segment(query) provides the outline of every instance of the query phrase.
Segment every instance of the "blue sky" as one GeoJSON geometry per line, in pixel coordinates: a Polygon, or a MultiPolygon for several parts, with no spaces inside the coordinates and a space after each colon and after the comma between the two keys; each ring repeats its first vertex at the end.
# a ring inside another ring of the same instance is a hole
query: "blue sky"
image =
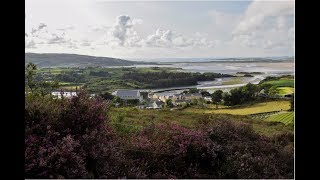
{"type": "Polygon", "coordinates": [[[294,1],[200,1],[181,1],[145,2],[141,1],[119,2],[112,2],[105,0],[26,0],[26,52],[53,53],[71,53],[124,58],[159,58],[224,57],[281,56],[294,56],[294,1]]]}

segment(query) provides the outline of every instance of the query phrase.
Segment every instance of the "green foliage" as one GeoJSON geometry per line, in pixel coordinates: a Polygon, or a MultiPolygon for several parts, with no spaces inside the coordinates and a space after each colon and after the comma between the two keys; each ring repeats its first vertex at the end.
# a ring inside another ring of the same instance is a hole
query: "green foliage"
{"type": "Polygon", "coordinates": [[[294,93],[290,98],[290,111],[294,111],[294,93]]]}
{"type": "Polygon", "coordinates": [[[201,95],[204,97],[210,97],[211,95],[208,91],[204,90],[200,90],[201,95]]]}
{"type": "Polygon", "coordinates": [[[114,97],[111,93],[107,92],[105,92],[99,95],[104,98],[106,100],[113,100],[114,98],[114,97]]]}
{"type": "Polygon", "coordinates": [[[199,93],[201,91],[199,89],[195,88],[190,88],[188,91],[188,93],[199,93]]]}
{"type": "Polygon", "coordinates": [[[165,102],[166,106],[166,107],[171,108],[174,106],[171,99],[166,100],[166,104],[165,102]]]}
{"type": "Polygon", "coordinates": [[[34,77],[36,74],[36,72],[37,68],[35,64],[32,63],[28,63],[25,69],[26,84],[28,88],[32,92],[36,85],[34,81],[34,77]]]}
{"type": "Polygon", "coordinates": [[[27,64],[27,65],[25,69],[26,77],[25,75],[26,81],[26,92],[28,93],[32,93],[33,95],[37,95],[44,96],[50,94],[55,89],[59,87],[59,82],[57,81],[35,81],[35,77],[37,74],[37,67],[35,64],[31,63],[27,64]]]}

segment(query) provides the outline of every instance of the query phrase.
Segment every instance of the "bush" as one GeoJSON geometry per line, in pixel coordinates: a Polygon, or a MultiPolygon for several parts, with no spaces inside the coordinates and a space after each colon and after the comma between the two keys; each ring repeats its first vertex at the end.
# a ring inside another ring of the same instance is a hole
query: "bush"
{"type": "Polygon", "coordinates": [[[112,131],[107,125],[108,117],[106,116],[107,108],[107,104],[100,98],[92,98],[87,94],[81,91],[78,96],[70,99],[53,99],[49,97],[45,97],[29,95],[26,97],[25,112],[25,122],[26,126],[25,141],[26,146],[25,157],[25,164],[26,178],[94,178],[106,176],[111,177],[118,177],[120,173],[116,165],[117,161],[118,150],[114,148],[117,141],[112,131]]]}
{"type": "MultiPolygon", "coordinates": [[[[132,142],[127,144],[127,151],[126,156],[130,161],[137,171],[136,174],[131,172],[130,178],[241,178],[245,179],[250,178],[293,178],[293,151],[291,151],[289,143],[276,144],[273,139],[256,134],[251,127],[245,124],[236,124],[227,120],[218,120],[215,124],[209,128],[201,130],[191,130],[175,124],[158,124],[145,129],[139,134],[133,138],[132,142]]],[[[292,140],[290,135],[284,135],[277,138],[286,142],[292,140]]]]}

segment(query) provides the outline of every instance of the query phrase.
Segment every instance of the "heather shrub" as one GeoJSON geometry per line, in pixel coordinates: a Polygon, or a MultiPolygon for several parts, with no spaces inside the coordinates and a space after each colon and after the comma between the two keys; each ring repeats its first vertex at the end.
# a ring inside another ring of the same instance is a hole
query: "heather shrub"
{"type": "MultiPolygon", "coordinates": [[[[217,120],[212,126],[199,130],[193,130],[185,128],[175,124],[157,124],[144,129],[141,133],[132,138],[131,144],[127,144],[126,149],[126,157],[131,160],[126,163],[131,163],[135,171],[127,172],[127,177],[134,178],[241,178],[245,179],[250,178],[293,178],[293,151],[291,151],[289,143],[276,144],[272,138],[265,137],[255,133],[251,127],[245,124],[237,123],[227,120],[217,120]]],[[[283,135],[277,138],[286,142],[292,140],[289,135],[283,135]]]]}
{"type": "Polygon", "coordinates": [[[99,98],[91,98],[84,92],[80,92],[78,95],[69,99],[54,99],[49,96],[36,96],[31,94],[26,96],[25,111],[25,123],[26,127],[25,140],[26,147],[25,156],[25,162],[26,178],[87,178],[110,177],[117,177],[121,174],[119,166],[115,164],[121,161],[117,159],[121,157],[119,150],[115,149],[117,141],[112,131],[107,125],[108,117],[106,116],[107,108],[107,103],[99,98]]]}
{"type": "Polygon", "coordinates": [[[80,92],[77,97],[69,99],[55,99],[50,96],[42,96],[30,94],[26,95],[25,112],[25,142],[26,146],[25,155],[25,166],[26,178],[204,178],[216,179],[221,178],[232,178],[253,179],[270,178],[274,179],[283,178],[293,178],[293,145],[294,138],[293,134],[282,134],[271,138],[257,134],[250,125],[240,122],[231,120],[233,116],[218,115],[214,119],[202,120],[197,128],[189,129],[173,123],[154,123],[142,129],[128,130],[130,126],[121,125],[125,116],[118,116],[114,125],[117,132],[116,134],[110,126],[108,114],[108,103],[101,98],[97,97],[90,98],[85,92],[80,92]]]}
{"type": "Polygon", "coordinates": [[[236,124],[229,121],[218,121],[213,127],[209,129],[210,138],[223,147],[224,157],[224,162],[221,167],[220,172],[221,170],[220,176],[224,178],[263,178],[293,178],[293,165],[291,161],[293,162],[293,152],[287,157],[288,153],[284,153],[284,146],[277,146],[272,139],[255,133],[249,125],[245,124],[236,124]]]}

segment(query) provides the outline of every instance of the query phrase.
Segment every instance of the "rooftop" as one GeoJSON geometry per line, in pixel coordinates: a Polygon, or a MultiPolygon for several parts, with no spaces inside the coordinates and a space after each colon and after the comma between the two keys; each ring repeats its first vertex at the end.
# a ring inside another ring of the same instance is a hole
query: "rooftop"
{"type": "Polygon", "coordinates": [[[139,95],[139,91],[137,90],[117,90],[116,93],[117,96],[134,96],[138,97],[139,95]]]}

